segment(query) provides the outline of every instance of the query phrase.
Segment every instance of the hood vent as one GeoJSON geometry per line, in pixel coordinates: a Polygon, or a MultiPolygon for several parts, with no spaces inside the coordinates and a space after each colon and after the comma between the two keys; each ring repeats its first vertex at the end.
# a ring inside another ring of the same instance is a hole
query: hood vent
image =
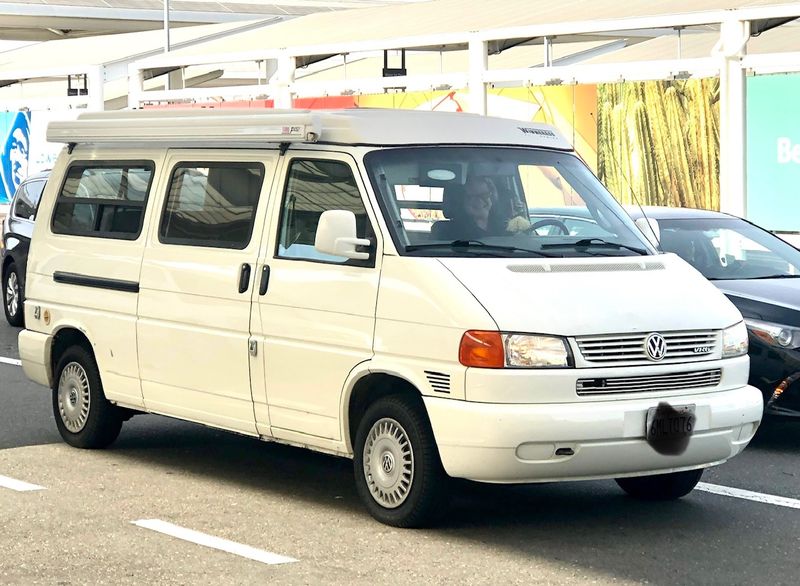
{"type": "Polygon", "coordinates": [[[647,271],[664,270],[666,265],[661,261],[631,261],[633,262],[615,263],[580,263],[558,264],[532,264],[528,265],[516,264],[506,266],[511,272],[522,273],[568,273],[591,272],[624,272],[647,271]]]}
{"type": "Polygon", "coordinates": [[[450,375],[448,374],[432,371],[428,371],[424,371],[429,382],[432,388],[435,392],[445,393],[450,394],[450,375]]]}

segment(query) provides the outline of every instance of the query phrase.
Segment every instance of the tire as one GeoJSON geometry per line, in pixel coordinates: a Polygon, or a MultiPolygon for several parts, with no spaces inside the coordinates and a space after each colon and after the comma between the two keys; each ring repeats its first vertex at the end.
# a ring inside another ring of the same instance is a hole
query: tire
{"type": "Polygon", "coordinates": [[[53,386],[53,412],[60,435],[66,443],[74,447],[88,449],[96,449],[105,448],[115,441],[121,431],[122,421],[121,411],[105,398],[97,366],[93,355],[83,346],[71,346],[66,350],[58,361],[53,386]]]}
{"type": "Polygon", "coordinates": [[[446,511],[448,478],[443,469],[429,420],[419,399],[390,394],[369,406],[359,423],[356,435],[354,466],[356,486],[360,497],[373,517],[384,524],[404,528],[428,526],[443,517],[446,511]]]}
{"type": "Polygon", "coordinates": [[[617,484],[628,494],[633,497],[644,500],[675,500],[685,496],[692,491],[700,480],[704,469],[696,469],[685,471],[659,475],[622,478],[616,479],[617,484]]]}
{"type": "Polygon", "coordinates": [[[12,260],[3,275],[2,289],[3,305],[6,318],[10,325],[16,327],[24,327],[24,285],[16,265],[12,260]]]}

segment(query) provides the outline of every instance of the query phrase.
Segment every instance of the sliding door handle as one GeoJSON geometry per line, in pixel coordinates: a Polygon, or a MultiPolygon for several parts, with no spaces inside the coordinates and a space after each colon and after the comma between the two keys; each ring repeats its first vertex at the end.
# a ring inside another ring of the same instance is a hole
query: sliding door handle
{"type": "Polygon", "coordinates": [[[241,267],[239,281],[238,292],[242,293],[246,292],[249,287],[250,278],[251,274],[251,266],[247,263],[243,263],[241,267]]]}
{"type": "Polygon", "coordinates": [[[262,270],[259,288],[259,295],[262,296],[266,294],[269,285],[270,269],[269,265],[263,265],[262,270]]]}

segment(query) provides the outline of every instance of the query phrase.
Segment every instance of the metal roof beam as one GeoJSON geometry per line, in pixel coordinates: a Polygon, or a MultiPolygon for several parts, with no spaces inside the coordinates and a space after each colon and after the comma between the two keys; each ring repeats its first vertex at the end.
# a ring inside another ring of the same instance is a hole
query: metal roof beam
{"type": "MultiPolygon", "coordinates": [[[[60,21],[74,20],[73,25],[95,20],[116,21],[151,22],[163,25],[163,10],[141,9],[107,8],[84,6],[74,6],[35,4],[19,4],[3,3],[1,7],[4,18],[24,17],[51,18],[60,21]]],[[[268,18],[272,17],[293,18],[289,15],[283,14],[260,14],[233,12],[170,10],[170,20],[172,24],[209,24],[242,20],[250,20],[261,17],[268,18]]],[[[56,28],[86,28],[81,26],[66,27],[56,28]]]]}
{"type": "Polygon", "coordinates": [[[743,67],[755,74],[770,74],[779,73],[800,72],[800,52],[785,52],[787,53],[773,54],[745,55],[741,60],[743,67]]]}
{"type": "Polygon", "coordinates": [[[517,82],[536,86],[584,83],[597,83],[639,80],[668,79],[717,76],[721,67],[716,59],[710,58],[666,60],[584,65],[576,64],[516,69],[488,70],[482,75],[486,83],[496,83],[517,82]]]}

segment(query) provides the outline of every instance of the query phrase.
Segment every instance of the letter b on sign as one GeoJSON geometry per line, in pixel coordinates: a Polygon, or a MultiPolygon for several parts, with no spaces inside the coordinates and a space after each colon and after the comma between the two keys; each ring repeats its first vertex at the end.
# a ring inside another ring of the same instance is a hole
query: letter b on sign
{"type": "Polygon", "coordinates": [[[779,137],[777,140],[777,163],[782,164],[793,163],[800,164],[800,144],[792,144],[791,138],[783,137],[779,137]]]}

